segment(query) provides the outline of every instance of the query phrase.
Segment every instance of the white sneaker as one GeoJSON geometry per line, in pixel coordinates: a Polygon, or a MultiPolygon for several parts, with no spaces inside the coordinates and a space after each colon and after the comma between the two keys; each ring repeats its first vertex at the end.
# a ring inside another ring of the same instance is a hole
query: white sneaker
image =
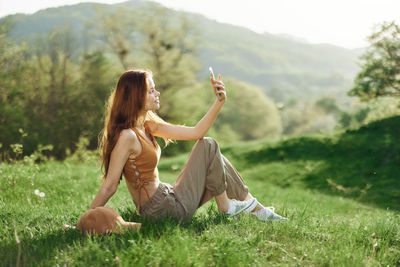
{"type": "Polygon", "coordinates": [[[256,216],[259,220],[267,222],[268,221],[287,221],[288,219],[279,215],[274,212],[274,207],[264,207],[261,209],[251,213],[252,215],[256,216]]]}
{"type": "Polygon", "coordinates": [[[225,213],[233,216],[236,215],[241,212],[248,213],[249,213],[253,210],[254,210],[258,203],[256,199],[254,198],[251,199],[246,201],[241,201],[233,199],[229,199],[229,204],[228,211],[225,213]]]}

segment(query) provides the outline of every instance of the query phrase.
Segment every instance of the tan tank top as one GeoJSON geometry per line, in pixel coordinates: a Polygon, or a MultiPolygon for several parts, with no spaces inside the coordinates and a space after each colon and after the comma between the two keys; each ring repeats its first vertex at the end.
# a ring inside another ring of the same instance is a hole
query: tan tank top
{"type": "Polygon", "coordinates": [[[123,173],[127,182],[131,183],[133,188],[138,189],[139,193],[138,209],[138,213],[140,213],[141,199],[141,192],[142,186],[145,191],[148,198],[150,198],[148,192],[144,186],[156,180],[158,173],[157,167],[161,153],[161,150],[156,141],[154,137],[150,134],[152,142],[151,144],[136,128],[131,128],[137,135],[141,143],[142,149],[141,153],[135,158],[129,158],[125,164],[123,171],[123,173]]]}

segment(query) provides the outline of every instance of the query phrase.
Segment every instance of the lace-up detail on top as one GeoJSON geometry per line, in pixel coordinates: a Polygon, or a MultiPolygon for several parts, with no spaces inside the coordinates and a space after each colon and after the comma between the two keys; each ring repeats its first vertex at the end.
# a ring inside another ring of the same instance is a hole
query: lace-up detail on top
{"type": "Polygon", "coordinates": [[[138,209],[138,213],[140,213],[141,199],[141,189],[144,189],[148,198],[150,198],[145,186],[156,179],[158,172],[157,165],[161,154],[161,150],[153,136],[151,136],[152,144],[143,136],[140,133],[136,128],[131,128],[137,135],[140,141],[142,146],[142,153],[135,158],[128,158],[123,170],[124,175],[126,180],[132,184],[133,188],[138,189],[139,194],[138,209]]]}

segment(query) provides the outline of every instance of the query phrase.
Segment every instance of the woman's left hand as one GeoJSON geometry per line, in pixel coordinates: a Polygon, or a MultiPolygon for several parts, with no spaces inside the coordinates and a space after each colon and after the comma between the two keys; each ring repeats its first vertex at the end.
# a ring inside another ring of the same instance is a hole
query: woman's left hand
{"type": "Polygon", "coordinates": [[[216,96],[218,97],[219,94],[219,100],[222,101],[226,101],[227,97],[225,89],[225,85],[224,84],[221,80],[221,77],[219,73],[218,78],[218,80],[215,80],[211,77],[210,79],[213,86],[213,89],[216,96]]]}

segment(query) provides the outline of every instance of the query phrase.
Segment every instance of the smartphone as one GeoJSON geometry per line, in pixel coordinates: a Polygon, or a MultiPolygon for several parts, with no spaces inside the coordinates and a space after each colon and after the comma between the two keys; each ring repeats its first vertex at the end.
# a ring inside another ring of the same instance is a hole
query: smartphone
{"type": "MultiPolygon", "coordinates": [[[[214,79],[212,80],[215,80],[215,78],[213,70],[211,66],[209,68],[210,77],[214,79]]],[[[221,95],[219,94],[217,94],[218,99],[221,100],[221,95]]]]}

